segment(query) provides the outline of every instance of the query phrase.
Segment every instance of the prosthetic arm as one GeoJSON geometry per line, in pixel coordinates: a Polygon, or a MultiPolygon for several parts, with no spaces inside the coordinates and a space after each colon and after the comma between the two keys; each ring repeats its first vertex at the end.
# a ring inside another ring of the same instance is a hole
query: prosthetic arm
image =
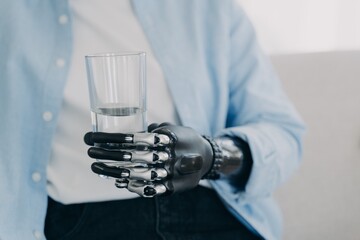
{"type": "Polygon", "coordinates": [[[223,174],[240,178],[240,176],[247,178],[250,171],[248,164],[243,163],[251,161],[251,157],[245,160],[244,152],[231,138],[225,138],[213,139],[202,136],[192,129],[187,127],[171,125],[166,123],[161,125],[153,124],[149,126],[149,133],[136,133],[130,134],[90,132],[84,136],[85,143],[92,146],[88,151],[89,156],[98,160],[91,165],[92,171],[100,175],[111,177],[116,179],[115,185],[120,188],[125,188],[144,197],[152,197],[156,195],[169,194],[182,191],[193,188],[198,184],[201,179],[217,179],[223,174]]]}

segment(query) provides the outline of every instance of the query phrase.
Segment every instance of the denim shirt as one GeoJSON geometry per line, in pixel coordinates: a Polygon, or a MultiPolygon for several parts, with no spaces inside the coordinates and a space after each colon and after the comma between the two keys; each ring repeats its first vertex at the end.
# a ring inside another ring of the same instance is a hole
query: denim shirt
{"type": "MultiPolygon", "coordinates": [[[[181,0],[132,0],[132,6],[162,68],[182,124],[196,129],[199,133],[214,136],[234,136],[242,138],[249,143],[253,159],[253,167],[245,191],[241,191],[230,184],[225,176],[220,180],[212,181],[212,185],[230,212],[253,231],[266,239],[279,239],[281,235],[281,217],[271,195],[278,185],[285,181],[298,165],[301,157],[301,139],[304,129],[302,121],[284,93],[275,73],[257,45],[253,28],[243,11],[231,0],[181,0]]],[[[0,239],[44,239],[43,231],[47,205],[46,178],[46,168],[51,150],[51,143],[55,130],[72,52],[71,14],[67,1],[59,0],[48,1],[32,0],[2,0],[0,4],[0,159],[0,239]]]]}

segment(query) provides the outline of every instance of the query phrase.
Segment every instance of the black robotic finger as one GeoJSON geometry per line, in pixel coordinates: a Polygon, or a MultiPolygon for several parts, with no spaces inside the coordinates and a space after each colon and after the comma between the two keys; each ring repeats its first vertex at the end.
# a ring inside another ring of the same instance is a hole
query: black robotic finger
{"type": "Polygon", "coordinates": [[[125,151],[115,150],[117,151],[112,151],[100,148],[92,147],[88,149],[88,155],[92,158],[104,160],[106,160],[123,161],[128,162],[130,161],[134,163],[145,163],[150,164],[161,163],[166,161],[169,160],[170,156],[166,151],[139,151],[133,150],[125,151]]]}
{"type": "Polygon", "coordinates": [[[132,143],[133,139],[133,134],[114,133],[94,132],[89,132],[85,134],[84,138],[84,142],[88,145],[92,146],[96,144],[97,143],[132,143]]]}
{"type": "MultiPolygon", "coordinates": [[[[131,187],[132,192],[138,193],[140,195],[144,197],[152,197],[156,195],[159,195],[165,193],[162,191],[167,191],[163,188],[158,186],[156,186],[153,184],[147,184],[146,182],[138,181],[131,181],[131,187]]],[[[128,188],[129,184],[130,181],[127,179],[116,179],[115,186],[118,188],[128,188]]]]}
{"type": "Polygon", "coordinates": [[[135,133],[131,134],[115,133],[91,132],[85,133],[84,139],[85,143],[92,146],[102,147],[108,149],[122,149],[127,148],[131,146],[140,147],[141,149],[151,146],[151,147],[164,146],[168,145],[171,141],[170,136],[154,133],[135,133]]]}
{"type": "Polygon", "coordinates": [[[88,149],[88,154],[91,158],[102,159],[112,160],[119,161],[127,161],[131,160],[132,155],[130,152],[122,151],[111,151],[100,148],[94,147],[92,147],[88,149]]]}
{"type": "Polygon", "coordinates": [[[148,132],[151,132],[157,128],[158,128],[159,124],[155,123],[153,123],[149,125],[148,128],[148,132]]]}
{"type": "Polygon", "coordinates": [[[172,124],[168,122],[164,122],[160,124],[156,123],[153,123],[148,126],[148,132],[151,132],[157,128],[164,126],[172,125],[172,124]]]}
{"type": "Polygon", "coordinates": [[[91,165],[92,172],[97,173],[97,174],[115,178],[125,178],[129,177],[130,173],[130,172],[128,169],[115,167],[113,166],[109,166],[103,163],[99,162],[96,162],[91,165]]]}
{"type": "Polygon", "coordinates": [[[156,168],[149,166],[143,167],[145,166],[136,166],[134,167],[130,165],[123,165],[123,164],[119,166],[106,164],[101,162],[94,162],[91,167],[93,172],[110,177],[117,178],[126,178],[134,180],[148,181],[161,180],[167,178],[168,173],[165,169],[161,168],[156,168]]]}
{"type": "Polygon", "coordinates": [[[131,179],[128,183],[127,189],[132,192],[136,193],[143,197],[152,197],[156,196],[161,195],[167,192],[167,189],[164,184],[161,183],[135,180],[131,181],[131,179]]]}

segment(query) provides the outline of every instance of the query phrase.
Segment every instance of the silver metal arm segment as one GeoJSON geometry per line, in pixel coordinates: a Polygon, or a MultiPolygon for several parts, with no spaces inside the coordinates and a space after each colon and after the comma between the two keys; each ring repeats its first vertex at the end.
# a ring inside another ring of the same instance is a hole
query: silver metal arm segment
{"type": "Polygon", "coordinates": [[[162,168],[128,168],[127,170],[129,171],[128,176],[122,176],[137,180],[145,180],[149,181],[156,180],[160,180],[167,177],[167,175],[168,175],[166,170],[162,168]]]}
{"type": "Polygon", "coordinates": [[[243,165],[244,155],[242,151],[239,147],[235,145],[234,141],[230,138],[224,137],[220,137],[222,138],[218,138],[214,139],[217,144],[221,147],[222,153],[223,162],[221,168],[220,166],[219,172],[224,173],[222,174],[228,175],[233,173],[240,169],[243,165]]]}
{"type": "Polygon", "coordinates": [[[132,151],[131,154],[130,160],[133,162],[141,162],[150,164],[162,162],[169,160],[169,154],[166,152],[156,151],[152,152],[144,151],[132,151]]]}
{"type": "Polygon", "coordinates": [[[135,133],[133,134],[133,138],[132,140],[134,144],[143,144],[153,146],[161,146],[170,144],[170,139],[167,135],[154,133],[135,133]]]}

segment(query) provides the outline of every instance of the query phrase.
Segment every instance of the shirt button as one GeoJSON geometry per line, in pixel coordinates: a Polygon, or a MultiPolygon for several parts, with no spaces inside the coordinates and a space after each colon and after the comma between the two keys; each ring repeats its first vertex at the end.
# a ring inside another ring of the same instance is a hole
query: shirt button
{"type": "Polygon", "coordinates": [[[62,58],[58,58],[56,61],[56,66],[60,68],[64,67],[65,65],[65,60],[62,58]]]}
{"type": "Polygon", "coordinates": [[[41,178],[42,178],[40,173],[38,172],[34,172],[32,175],[32,180],[37,183],[38,182],[40,182],[41,178]]]}
{"type": "Polygon", "coordinates": [[[41,239],[42,235],[42,233],[40,231],[36,230],[35,231],[34,229],[33,234],[36,240],[37,239],[41,239]]]}
{"type": "Polygon", "coordinates": [[[62,15],[60,15],[58,19],[58,22],[62,25],[69,23],[68,22],[68,16],[64,14],[62,15]]]}
{"type": "Polygon", "coordinates": [[[51,112],[47,111],[43,113],[43,117],[44,121],[48,122],[52,120],[53,116],[53,114],[51,112]]]}

